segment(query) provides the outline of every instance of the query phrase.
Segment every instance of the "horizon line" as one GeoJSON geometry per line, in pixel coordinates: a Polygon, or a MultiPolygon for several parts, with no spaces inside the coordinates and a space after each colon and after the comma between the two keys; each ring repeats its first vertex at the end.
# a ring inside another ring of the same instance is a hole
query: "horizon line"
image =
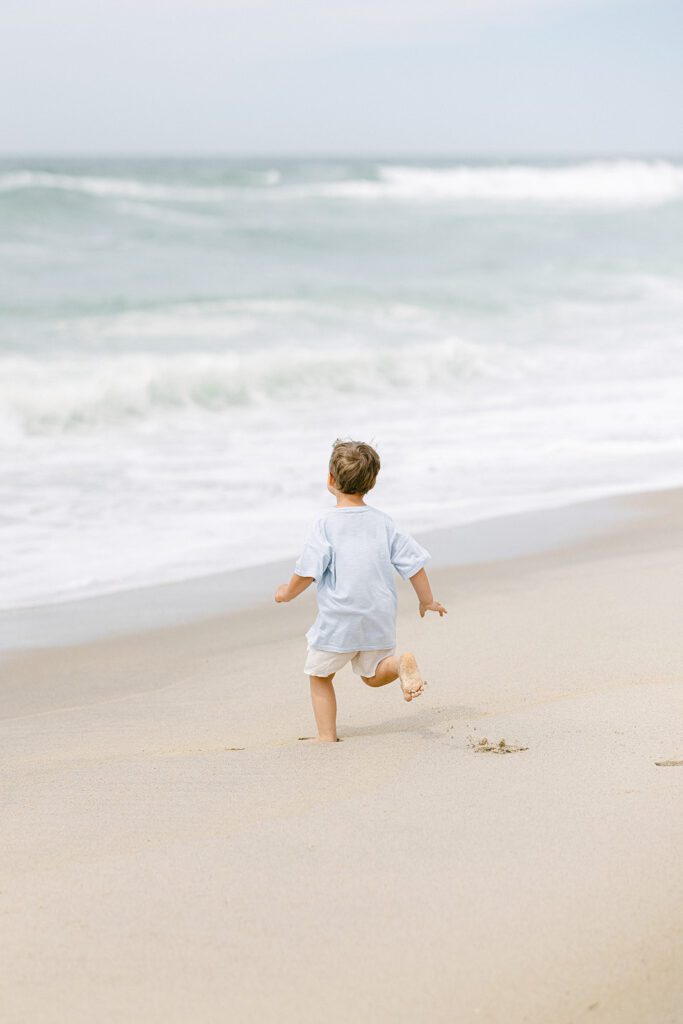
{"type": "Polygon", "coordinates": [[[474,161],[491,160],[498,161],[537,160],[656,159],[683,160],[683,151],[621,149],[605,150],[578,149],[569,151],[514,150],[484,151],[434,151],[426,149],[421,151],[403,152],[399,150],[367,151],[336,151],[230,152],[215,150],[188,152],[168,150],[156,152],[135,150],[107,151],[28,151],[0,152],[0,160],[60,160],[75,159],[148,160],[214,160],[253,161],[284,160],[300,161],[319,160],[364,160],[373,162],[388,160],[447,160],[474,161]]]}

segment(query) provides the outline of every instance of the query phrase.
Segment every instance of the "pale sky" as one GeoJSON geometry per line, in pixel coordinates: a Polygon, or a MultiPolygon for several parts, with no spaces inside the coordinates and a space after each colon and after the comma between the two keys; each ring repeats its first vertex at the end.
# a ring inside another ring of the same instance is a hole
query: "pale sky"
{"type": "Polygon", "coordinates": [[[238,0],[4,0],[0,9],[0,154],[85,154],[370,155],[683,154],[683,0],[238,0]]]}

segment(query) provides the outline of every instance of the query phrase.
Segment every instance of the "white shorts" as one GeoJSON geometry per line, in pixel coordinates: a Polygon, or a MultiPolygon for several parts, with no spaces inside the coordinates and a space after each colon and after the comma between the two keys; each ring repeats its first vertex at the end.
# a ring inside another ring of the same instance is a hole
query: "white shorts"
{"type": "Polygon", "coordinates": [[[304,674],[325,677],[337,672],[350,661],[354,673],[369,678],[374,676],[379,662],[386,657],[394,654],[395,648],[384,650],[375,650],[351,652],[332,652],[315,649],[309,645],[304,670],[304,674]]]}

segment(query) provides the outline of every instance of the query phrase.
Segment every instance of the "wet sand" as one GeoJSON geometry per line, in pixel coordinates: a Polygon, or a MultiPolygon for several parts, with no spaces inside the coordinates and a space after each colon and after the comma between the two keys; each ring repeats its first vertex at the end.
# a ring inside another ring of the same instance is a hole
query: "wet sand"
{"type": "Polygon", "coordinates": [[[3,953],[0,994],[3,1022],[43,1022],[410,1021],[558,1024],[585,1020],[631,1024],[680,1024],[683,1019],[683,866],[683,642],[683,490],[619,498],[613,526],[543,552],[433,571],[434,594],[449,607],[448,619],[418,619],[411,587],[400,583],[399,645],[415,650],[430,687],[415,704],[403,703],[397,684],[373,691],[345,669],[337,678],[341,743],[320,746],[297,742],[312,729],[301,637],[314,611],[312,593],[287,606],[268,605],[141,634],[6,655],[0,666],[3,855],[0,864],[3,953]]]}

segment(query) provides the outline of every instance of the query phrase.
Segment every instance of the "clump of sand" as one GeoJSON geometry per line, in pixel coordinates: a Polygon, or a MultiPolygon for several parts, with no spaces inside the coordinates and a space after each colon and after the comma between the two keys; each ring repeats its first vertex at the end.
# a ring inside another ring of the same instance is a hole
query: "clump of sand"
{"type": "Polygon", "coordinates": [[[469,742],[470,746],[477,752],[484,752],[498,754],[506,754],[526,751],[529,747],[512,745],[508,744],[505,739],[500,739],[499,741],[492,743],[485,737],[477,741],[470,737],[469,742]]]}

